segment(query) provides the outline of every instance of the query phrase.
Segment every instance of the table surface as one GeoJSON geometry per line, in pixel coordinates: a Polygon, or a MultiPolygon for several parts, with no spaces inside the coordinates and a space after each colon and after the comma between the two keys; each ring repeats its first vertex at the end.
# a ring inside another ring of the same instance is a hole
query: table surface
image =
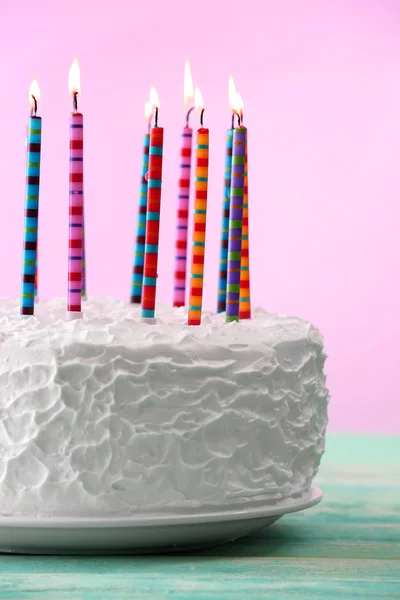
{"type": "Polygon", "coordinates": [[[332,436],[328,438],[327,449],[316,483],[324,490],[325,498],[318,506],[301,513],[289,515],[257,534],[217,548],[177,555],[133,557],[60,557],[0,555],[0,600],[40,599],[63,600],[166,600],[235,600],[276,598],[301,600],[334,598],[385,599],[400,599],[400,437],[332,436]]]}

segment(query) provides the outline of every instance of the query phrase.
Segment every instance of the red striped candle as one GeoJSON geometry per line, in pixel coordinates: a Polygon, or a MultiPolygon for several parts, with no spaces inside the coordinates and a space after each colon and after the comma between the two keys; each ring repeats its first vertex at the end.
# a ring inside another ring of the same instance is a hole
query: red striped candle
{"type": "Polygon", "coordinates": [[[83,240],[83,115],[77,111],[77,100],[80,89],[79,65],[75,58],[70,70],[70,92],[73,96],[75,110],[70,119],[70,137],[69,202],[69,241],[68,264],[68,284],[67,315],[69,319],[81,318],[82,282],[83,240]]]}
{"type": "Polygon", "coordinates": [[[161,199],[162,183],[163,134],[164,130],[158,126],[158,112],[159,104],[157,92],[152,88],[150,96],[150,100],[155,108],[155,126],[151,129],[150,136],[149,155],[148,188],[146,222],[145,250],[144,259],[144,268],[142,292],[141,315],[143,320],[150,323],[155,322],[156,289],[158,273],[157,272],[159,247],[159,234],[161,199]]]}
{"type": "Polygon", "coordinates": [[[241,260],[240,283],[239,314],[239,319],[250,319],[251,317],[250,274],[249,247],[249,221],[248,198],[248,140],[246,136],[245,159],[244,188],[243,209],[243,220],[242,239],[241,260]]]}

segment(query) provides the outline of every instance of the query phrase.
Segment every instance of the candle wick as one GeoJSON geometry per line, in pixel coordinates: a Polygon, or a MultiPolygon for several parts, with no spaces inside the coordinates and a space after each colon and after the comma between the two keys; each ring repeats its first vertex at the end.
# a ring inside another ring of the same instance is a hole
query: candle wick
{"type": "Polygon", "coordinates": [[[186,125],[188,128],[189,124],[189,120],[191,112],[194,110],[194,106],[192,106],[188,111],[186,117],[186,125]]]}
{"type": "Polygon", "coordinates": [[[236,111],[233,111],[232,118],[232,130],[235,129],[235,114],[238,120],[238,127],[242,126],[241,125],[241,118],[240,114],[236,111]]]}
{"type": "Polygon", "coordinates": [[[158,126],[158,107],[155,107],[155,112],[154,125],[156,129],[158,126]]]}
{"type": "Polygon", "coordinates": [[[73,95],[73,105],[75,113],[78,111],[78,103],[77,99],[78,95],[78,92],[74,92],[73,95]]]}
{"type": "Polygon", "coordinates": [[[31,116],[36,116],[37,112],[37,100],[35,96],[33,94],[32,96],[32,100],[33,98],[34,105],[31,110],[31,116]]]}
{"type": "Polygon", "coordinates": [[[203,108],[201,112],[200,119],[200,123],[202,127],[203,125],[203,118],[205,109],[203,108]]]}
{"type": "Polygon", "coordinates": [[[148,121],[148,132],[150,135],[151,129],[151,117],[148,121]]]}

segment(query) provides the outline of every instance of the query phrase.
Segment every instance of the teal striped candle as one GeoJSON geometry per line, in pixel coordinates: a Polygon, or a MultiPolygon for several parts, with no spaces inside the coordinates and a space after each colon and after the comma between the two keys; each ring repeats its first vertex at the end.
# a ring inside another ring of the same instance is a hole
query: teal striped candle
{"type": "Polygon", "coordinates": [[[35,97],[34,102],[35,108],[32,115],[29,120],[27,144],[26,179],[25,210],[25,219],[24,224],[22,280],[20,310],[20,314],[27,316],[34,314],[35,292],[35,284],[37,268],[38,215],[39,205],[39,194],[41,149],[42,119],[36,115],[37,103],[35,97]]]}
{"type": "Polygon", "coordinates": [[[145,246],[146,226],[147,204],[148,183],[146,177],[148,171],[149,159],[149,154],[150,134],[145,134],[143,141],[143,151],[141,177],[137,222],[135,248],[134,253],[132,278],[131,287],[131,295],[130,299],[131,303],[141,304],[142,298],[145,246]]]}

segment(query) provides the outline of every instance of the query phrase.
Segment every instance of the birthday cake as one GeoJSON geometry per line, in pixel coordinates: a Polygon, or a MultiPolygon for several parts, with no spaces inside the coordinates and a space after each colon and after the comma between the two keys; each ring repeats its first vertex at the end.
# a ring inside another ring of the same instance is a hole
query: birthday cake
{"type": "Polygon", "coordinates": [[[325,357],[320,332],[310,324],[299,319],[255,310],[253,319],[226,324],[224,316],[204,312],[202,326],[188,327],[186,310],[159,307],[157,324],[149,325],[140,321],[140,309],[111,299],[92,299],[85,303],[84,319],[71,321],[65,320],[65,299],[38,303],[35,316],[20,320],[18,302],[2,298],[0,308],[0,515],[71,516],[115,516],[143,514],[182,514],[276,505],[283,500],[308,497],[324,448],[328,398],[323,369],[325,357]]]}

